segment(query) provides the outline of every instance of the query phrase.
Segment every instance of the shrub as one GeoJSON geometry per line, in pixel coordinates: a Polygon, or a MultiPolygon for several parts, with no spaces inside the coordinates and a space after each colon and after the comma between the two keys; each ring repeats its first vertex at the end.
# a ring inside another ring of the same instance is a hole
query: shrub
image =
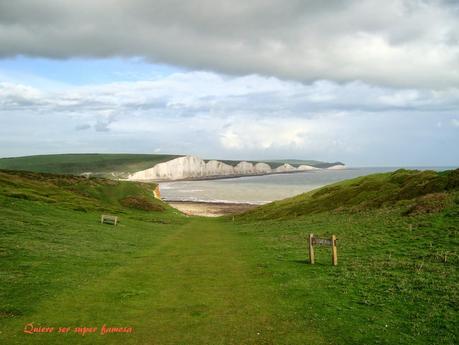
{"type": "Polygon", "coordinates": [[[165,210],[164,206],[163,206],[159,204],[152,203],[151,201],[144,197],[138,196],[128,196],[120,201],[121,205],[128,208],[141,210],[146,211],[157,211],[161,212],[165,210]]]}

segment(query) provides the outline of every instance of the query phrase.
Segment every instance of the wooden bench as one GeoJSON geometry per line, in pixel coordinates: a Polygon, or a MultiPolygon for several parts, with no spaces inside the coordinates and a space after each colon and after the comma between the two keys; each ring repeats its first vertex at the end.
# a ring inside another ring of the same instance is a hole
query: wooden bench
{"type": "Polygon", "coordinates": [[[118,222],[118,218],[117,216],[107,215],[101,215],[101,224],[110,224],[116,226],[118,222]]]}

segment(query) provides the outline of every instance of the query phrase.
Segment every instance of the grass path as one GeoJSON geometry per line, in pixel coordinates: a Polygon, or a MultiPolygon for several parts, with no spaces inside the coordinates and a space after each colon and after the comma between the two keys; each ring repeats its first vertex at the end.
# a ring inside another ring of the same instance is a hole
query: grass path
{"type": "MultiPolygon", "coordinates": [[[[34,321],[36,325],[74,327],[78,326],[99,327],[97,333],[82,336],[71,332],[67,334],[42,334],[26,335],[17,332],[17,343],[40,344],[81,343],[96,344],[101,343],[119,344],[269,344],[288,343],[286,338],[291,337],[291,324],[279,321],[275,295],[271,285],[263,275],[257,273],[257,266],[244,239],[232,230],[230,225],[217,220],[194,218],[188,223],[178,227],[162,239],[152,248],[137,254],[120,267],[93,281],[83,282],[71,293],[65,291],[43,303],[36,314],[15,321],[23,324],[34,321]],[[133,327],[136,333],[99,335],[100,327],[104,325],[133,327]]],[[[312,334],[306,338],[314,338],[312,334]]]]}

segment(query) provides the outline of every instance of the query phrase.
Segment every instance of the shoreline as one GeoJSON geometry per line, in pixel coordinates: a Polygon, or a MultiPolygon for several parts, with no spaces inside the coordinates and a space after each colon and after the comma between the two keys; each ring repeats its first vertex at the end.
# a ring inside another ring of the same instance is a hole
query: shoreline
{"type": "Polygon", "coordinates": [[[163,199],[164,202],[186,215],[210,217],[217,217],[227,215],[232,215],[239,214],[254,208],[261,205],[257,204],[243,203],[210,202],[202,201],[195,201],[165,200],[163,199]]]}

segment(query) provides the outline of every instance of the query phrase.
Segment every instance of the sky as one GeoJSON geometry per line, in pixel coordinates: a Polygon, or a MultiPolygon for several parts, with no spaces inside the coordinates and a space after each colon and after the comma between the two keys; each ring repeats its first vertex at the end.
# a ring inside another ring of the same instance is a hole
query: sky
{"type": "Polygon", "coordinates": [[[459,0],[334,0],[324,1],[302,0],[193,0],[187,1],[165,0],[81,0],[77,1],[45,0],[32,2],[27,0],[0,0],[0,157],[55,153],[159,153],[192,154],[206,158],[259,160],[296,158],[343,162],[352,166],[459,166],[459,0]]]}

